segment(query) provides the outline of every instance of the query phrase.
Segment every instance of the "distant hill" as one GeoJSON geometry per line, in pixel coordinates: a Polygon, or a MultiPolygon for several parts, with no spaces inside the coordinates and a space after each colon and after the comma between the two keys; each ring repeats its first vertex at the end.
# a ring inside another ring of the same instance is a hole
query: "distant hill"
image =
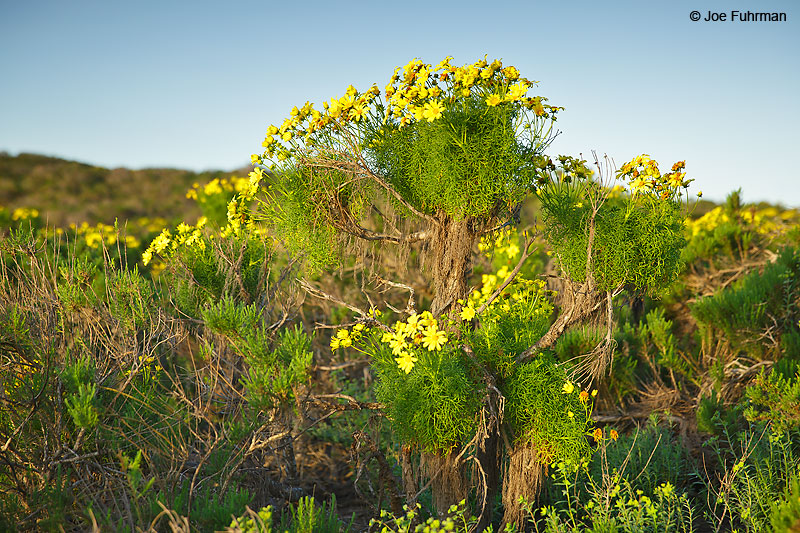
{"type": "Polygon", "coordinates": [[[113,223],[116,218],[121,222],[140,217],[162,217],[168,220],[190,219],[200,214],[194,202],[185,198],[185,193],[195,182],[204,183],[216,178],[227,178],[233,175],[246,175],[249,169],[229,172],[219,171],[195,172],[177,169],[151,169],[133,170],[122,168],[110,169],[54,157],[25,153],[14,156],[0,151],[0,205],[8,208],[27,207],[38,209],[44,219],[51,225],[64,227],[71,223],[113,223]]]}

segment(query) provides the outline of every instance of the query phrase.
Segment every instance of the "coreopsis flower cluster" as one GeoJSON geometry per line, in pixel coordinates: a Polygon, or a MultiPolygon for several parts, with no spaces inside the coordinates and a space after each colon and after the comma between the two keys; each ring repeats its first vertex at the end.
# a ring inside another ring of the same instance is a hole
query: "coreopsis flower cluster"
{"type": "Polygon", "coordinates": [[[517,258],[521,250],[518,244],[519,236],[510,226],[490,234],[484,235],[479,242],[478,249],[488,257],[499,254],[503,255],[509,260],[513,260],[517,258]]]}
{"type": "Polygon", "coordinates": [[[37,209],[24,207],[15,208],[11,214],[11,219],[14,221],[19,221],[37,218],[39,216],[39,212],[37,209]]]}
{"type": "MultiPolygon", "coordinates": [[[[444,331],[439,329],[439,322],[428,310],[421,313],[411,315],[404,321],[397,321],[391,330],[383,333],[380,342],[389,346],[391,350],[398,367],[406,373],[410,373],[418,359],[418,350],[439,351],[448,343],[448,334],[444,331]]],[[[357,323],[352,329],[339,329],[329,342],[332,350],[356,346],[370,329],[361,323],[357,323]]],[[[375,316],[379,316],[376,311],[375,316]]]]}
{"type": "Polygon", "coordinates": [[[197,182],[193,183],[192,188],[187,191],[186,198],[195,200],[201,203],[205,202],[207,197],[209,197],[221,194],[238,193],[248,190],[249,184],[249,179],[243,177],[231,176],[231,179],[221,178],[215,178],[203,185],[197,182]]]}
{"type": "Polygon", "coordinates": [[[429,351],[440,351],[448,341],[447,333],[439,328],[439,323],[428,310],[418,314],[412,314],[405,322],[397,321],[394,326],[393,331],[384,333],[380,341],[388,345],[391,349],[399,368],[406,373],[410,373],[418,359],[415,351],[419,349],[425,349],[429,351]]]}
{"type": "MultiPolygon", "coordinates": [[[[219,235],[223,238],[242,235],[244,229],[252,235],[263,236],[266,230],[257,224],[247,207],[253,199],[264,177],[264,170],[260,167],[255,167],[247,177],[216,178],[204,185],[195,183],[185,196],[202,204],[219,195],[228,195],[235,192],[234,197],[227,202],[226,216],[227,224],[219,230],[219,235]]],[[[156,255],[171,256],[180,248],[195,248],[201,251],[206,249],[206,239],[214,239],[214,232],[204,236],[203,229],[209,220],[202,215],[194,226],[181,222],[172,233],[167,227],[154,239],[142,255],[143,265],[149,265],[156,255]]]]}
{"type": "Polygon", "coordinates": [[[207,221],[206,217],[200,217],[195,225],[189,225],[185,223],[178,224],[174,234],[166,227],[150,244],[146,250],[142,253],[142,260],[144,265],[148,265],[153,259],[155,255],[168,256],[174,254],[180,247],[196,248],[202,250],[206,248],[206,243],[202,233],[202,229],[205,225],[207,221]]]}
{"type": "Polygon", "coordinates": [[[340,348],[346,348],[352,346],[354,341],[356,342],[360,340],[363,334],[367,329],[364,324],[360,323],[352,327],[352,331],[347,329],[341,329],[337,331],[336,335],[332,337],[330,344],[331,349],[335,351],[340,348]]]}
{"type": "Polygon", "coordinates": [[[521,105],[543,117],[554,115],[560,108],[543,104],[546,99],[539,97],[527,98],[527,91],[536,83],[521,77],[519,71],[513,66],[504,67],[499,59],[489,63],[485,58],[472,64],[459,67],[451,65],[452,57],[448,56],[434,67],[417,59],[412,60],[404,67],[397,67],[385,89],[387,101],[387,115],[384,122],[390,117],[400,121],[401,126],[420,120],[431,122],[442,117],[443,111],[463,99],[475,96],[480,97],[487,106],[493,107],[505,104],[521,105]]]}
{"type": "MultiPolygon", "coordinates": [[[[800,224],[800,210],[793,209],[785,210],[780,210],[774,207],[769,207],[761,209],[749,208],[740,210],[737,214],[740,221],[750,225],[753,230],[762,235],[774,234],[781,235],[800,224]]],[[[695,237],[702,234],[710,234],[720,225],[731,221],[731,217],[726,212],[725,207],[719,206],[695,220],[687,219],[686,226],[690,236],[695,237]]]]}
{"type": "Polygon", "coordinates": [[[357,123],[364,119],[369,112],[374,112],[371,103],[381,93],[376,84],[362,94],[350,84],[343,96],[323,103],[323,110],[314,109],[314,104],[308,101],[301,107],[294,107],[280,126],[270,125],[267,129],[265,139],[262,144],[264,150],[263,154],[253,154],[250,161],[255,165],[261,165],[267,160],[280,162],[288,159],[297,152],[301,141],[306,144],[313,144],[316,138],[315,134],[322,133],[328,130],[341,130],[351,122],[357,123]]]}
{"type": "Polygon", "coordinates": [[[519,70],[512,66],[504,67],[501,60],[489,62],[485,59],[459,67],[450,64],[453,58],[448,56],[434,67],[415,58],[406,65],[395,69],[383,93],[375,84],[363,93],[350,85],[342,96],[323,103],[323,110],[317,109],[308,101],[301,107],[294,107],[281,125],[269,125],[263,144],[264,153],[251,155],[252,164],[258,165],[267,163],[274,166],[295,156],[303,146],[313,146],[327,135],[357,132],[359,124],[368,118],[384,124],[388,122],[403,127],[419,121],[431,122],[441,119],[451,107],[458,106],[467,99],[476,98],[488,107],[511,105],[525,108],[538,117],[553,118],[561,108],[545,104],[546,98],[526,96],[534,82],[520,76],[519,70]]]}
{"type": "Polygon", "coordinates": [[[112,225],[100,223],[93,225],[84,222],[79,225],[70,224],[69,229],[75,232],[76,236],[83,239],[89,248],[98,249],[103,242],[107,247],[117,244],[119,236],[123,238],[121,242],[127,248],[139,248],[142,244],[136,237],[129,235],[121,236],[119,229],[112,225]]]}
{"type": "Polygon", "coordinates": [[[629,185],[632,196],[639,194],[652,194],[663,199],[674,198],[682,195],[681,189],[687,189],[692,179],[686,179],[686,173],[681,171],[685,168],[685,161],[676,162],[669,173],[662,175],[656,161],[652,159],[646,153],[638,156],[629,162],[625,163],[617,173],[617,178],[629,180],[629,185]]]}
{"type": "MultiPolygon", "coordinates": [[[[514,281],[508,286],[500,296],[492,301],[487,307],[487,311],[503,312],[508,313],[517,305],[527,306],[532,305],[536,306],[536,312],[548,315],[552,312],[552,307],[547,298],[548,290],[543,280],[527,280],[518,275],[514,281]]],[[[503,266],[495,274],[483,274],[481,287],[473,291],[467,299],[457,301],[462,307],[460,316],[464,321],[472,320],[475,316],[476,310],[482,306],[509,275],[510,271],[507,266],[503,266]]]]}

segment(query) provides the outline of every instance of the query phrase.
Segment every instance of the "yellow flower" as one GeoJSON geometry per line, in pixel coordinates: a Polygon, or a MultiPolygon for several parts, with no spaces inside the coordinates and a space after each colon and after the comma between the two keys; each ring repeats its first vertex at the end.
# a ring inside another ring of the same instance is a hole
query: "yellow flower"
{"type": "Polygon", "coordinates": [[[420,320],[419,322],[421,327],[424,328],[436,327],[438,322],[434,319],[432,314],[428,311],[423,311],[420,316],[420,320]]]}
{"type": "Polygon", "coordinates": [[[609,437],[613,440],[616,441],[618,437],[618,434],[616,430],[612,429],[609,433],[609,437]]]}
{"type": "Polygon", "coordinates": [[[509,66],[504,69],[503,68],[503,72],[508,79],[513,80],[518,78],[520,74],[518,70],[514,67],[513,66],[509,66]]]}
{"type": "Polygon", "coordinates": [[[650,190],[650,182],[642,177],[640,176],[633,180],[630,185],[631,191],[635,194],[643,189],[650,190]]]}
{"type": "Polygon", "coordinates": [[[281,137],[284,141],[290,141],[292,137],[292,135],[291,131],[287,131],[283,133],[281,137]]]}
{"type": "Polygon", "coordinates": [[[568,413],[567,414],[570,419],[574,418],[574,413],[572,411],[568,411],[568,413]]]}
{"type": "Polygon", "coordinates": [[[151,243],[150,248],[157,253],[160,253],[164,251],[170,243],[171,235],[168,229],[164,229],[160,235],[151,243]]]}
{"type": "Polygon", "coordinates": [[[338,99],[332,98],[329,106],[328,107],[328,111],[329,115],[333,118],[337,118],[341,114],[342,108],[338,99]]]}
{"type": "Polygon", "coordinates": [[[503,101],[501,97],[496,94],[492,94],[488,97],[487,97],[485,101],[487,105],[491,106],[495,106],[499,105],[503,101]]]}
{"type": "Polygon", "coordinates": [[[337,331],[336,337],[342,340],[349,338],[350,334],[348,330],[346,329],[341,329],[337,331]]]}
{"type": "Polygon", "coordinates": [[[465,321],[469,321],[473,319],[475,316],[475,309],[471,307],[463,307],[460,313],[460,315],[461,319],[465,321]]]}
{"type": "Polygon", "coordinates": [[[432,122],[436,119],[441,118],[443,109],[444,109],[440,102],[436,100],[425,103],[423,116],[428,122],[432,122]]]}
{"type": "Polygon", "coordinates": [[[415,362],[419,359],[412,354],[408,352],[402,352],[395,360],[401,370],[403,370],[407,375],[412,370],[415,362]]]}
{"type": "Polygon", "coordinates": [[[520,82],[509,87],[509,90],[505,97],[505,101],[513,101],[522,99],[530,87],[525,82],[520,82]]]}
{"type": "Polygon", "coordinates": [[[591,395],[592,397],[596,397],[598,393],[598,391],[599,390],[596,389],[592,390],[591,395]]]}
{"type": "Polygon", "coordinates": [[[509,258],[513,259],[514,258],[519,254],[520,250],[520,249],[518,245],[514,243],[510,243],[507,247],[505,251],[509,258]]]}
{"type": "Polygon", "coordinates": [[[586,391],[584,390],[579,393],[579,398],[581,402],[585,404],[588,401],[589,397],[589,393],[586,391]]]}
{"type": "Polygon", "coordinates": [[[435,70],[438,71],[442,70],[446,70],[450,68],[450,63],[454,58],[450,56],[448,56],[435,66],[435,70]]]}
{"type": "Polygon", "coordinates": [[[393,354],[398,355],[402,353],[404,349],[408,347],[408,345],[404,337],[400,335],[395,335],[389,342],[389,344],[392,349],[393,354]]]}
{"type": "Polygon", "coordinates": [[[357,122],[365,116],[366,110],[362,104],[357,104],[350,110],[350,117],[354,119],[357,122]]]}
{"type": "Polygon", "coordinates": [[[330,344],[331,349],[335,351],[337,349],[340,347],[340,339],[337,337],[332,337],[330,344]]]}
{"type": "Polygon", "coordinates": [[[603,433],[601,428],[596,428],[593,433],[593,438],[594,436],[595,441],[599,441],[602,439],[603,433]]]}
{"type": "Polygon", "coordinates": [[[424,331],[423,346],[427,348],[429,351],[440,350],[447,341],[447,337],[445,331],[439,331],[434,327],[429,327],[424,331]]]}
{"type": "Polygon", "coordinates": [[[668,180],[668,184],[674,188],[677,188],[681,186],[683,182],[683,178],[686,174],[682,172],[676,172],[671,174],[668,180]]]}
{"type": "Polygon", "coordinates": [[[575,388],[573,383],[569,381],[568,381],[563,385],[562,390],[563,394],[570,394],[574,391],[574,387],[575,388]]]}

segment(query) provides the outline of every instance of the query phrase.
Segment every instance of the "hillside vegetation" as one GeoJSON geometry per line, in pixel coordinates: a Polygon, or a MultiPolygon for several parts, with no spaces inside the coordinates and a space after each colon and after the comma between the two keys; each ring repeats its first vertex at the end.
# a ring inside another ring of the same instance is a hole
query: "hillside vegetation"
{"type": "Polygon", "coordinates": [[[170,220],[187,219],[198,216],[199,212],[194,203],[185,198],[185,193],[195,183],[206,183],[215,178],[230,178],[235,172],[216,171],[199,173],[177,169],[154,169],[132,170],[123,168],[109,169],[53,157],[24,153],[14,156],[0,151],[0,206],[12,209],[20,207],[35,208],[50,225],[62,227],[83,222],[113,224],[115,219],[128,220],[143,217],[158,217],[170,220]]]}

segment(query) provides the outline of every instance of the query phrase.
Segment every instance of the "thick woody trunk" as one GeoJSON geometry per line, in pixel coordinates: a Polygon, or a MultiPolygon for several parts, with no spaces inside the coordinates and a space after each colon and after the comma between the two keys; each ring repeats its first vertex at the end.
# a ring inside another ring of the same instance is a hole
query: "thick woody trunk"
{"type": "Polygon", "coordinates": [[[476,455],[478,465],[486,479],[482,480],[485,485],[479,493],[476,512],[479,516],[477,531],[483,531],[491,525],[492,513],[495,501],[500,485],[500,456],[501,448],[500,435],[497,428],[493,428],[482,445],[477,448],[476,455]]]}
{"type": "Polygon", "coordinates": [[[473,221],[469,217],[459,220],[455,220],[449,217],[442,217],[438,226],[434,229],[435,233],[431,243],[431,248],[429,252],[433,259],[432,269],[434,298],[431,304],[431,311],[435,317],[445,314],[455,319],[454,314],[458,309],[457,300],[467,296],[469,289],[469,279],[472,272],[472,253],[477,237],[473,227],[473,221]]]}
{"type": "Polygon", "coordinates": [[[468,498],[469,488],[464,459],[458,457],[460,451],[456,449],[442,454],[423,451],[420,458],[420,468],[423,478],[429,480],[431,489],[433,505],[439,518],[446,516],[450,507],[468,498]]]}
{"type": "MultiPolygon", "coordinates": [[[[427,253],[433,280],[432,286],[433,298],[431,305],[431,313],[437,317],[444,315],[456,321],[460,310],[457,300],[467,297],[469,292],[469,280],[472,273],[472,254],[477,238],[473,225],[473,219],[469,217],[457,220],[445,215],[440,215],[436,226],[432,228],[433,234],[427,253]]],[[[444,516],[451,505],[457,504],[468,496],[469,485],[463,458],[456,459],[460,450],[453,450],[442,455],[423,451],[420,460],[420,468],[423,478],[429,480],[433,498],[434,507],[440,516],[444,516]]]]}
{"type": "Polygon", "coordinates": [[[509,457],[505,473],[503,484],[502,500],[505,511],[503,519],[503,528],[509,524],[517,525],[518,530],[524,530],[525,509],[522,503],[535,504],[539,495],[541,484],[546,472],[546,467],[540,462],[538,453],[535,447],[530,444],[518,444],[508,451],[509,457]]]}

